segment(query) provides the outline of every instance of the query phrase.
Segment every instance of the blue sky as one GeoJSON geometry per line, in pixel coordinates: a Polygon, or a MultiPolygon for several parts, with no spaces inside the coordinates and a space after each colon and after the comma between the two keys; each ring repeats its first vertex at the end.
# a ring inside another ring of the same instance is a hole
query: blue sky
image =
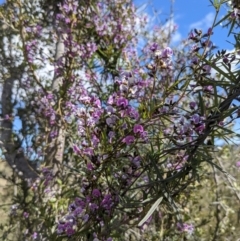
{"type": "MultiPolygon", "coordinates": [[[[174,16],[174,21],[178,26],[178,31],[175,37],[176,42],[182,38],[186,38],[191,29],[196,28],[205,31],[210,27],[214,19],[215,15],[215,9],[211,4],[209,0],[161,0],[134,0],[135,4],[138,6],[146,6],[145,10],[149,16],[152,21],[154,20],[159,22],[154,16],[154,9],[158,14],[160,21],[164,21],[168,18],[171,11],[171,2],[174,2],[173,8],[174,16]]],[[[218,26],[214,31],[212,38],[213,43],[221,48],[219,49],[225,48],[229,50],[233,49],[233,46],[226,41],[228,39],[229,42],[233,38],[227,38],[228,33],[227,29],[220,26],[218,26]]],[[[227,10],[226,6],[222,6],[219,13],[218,20],[226,14],[227,10]]]]}

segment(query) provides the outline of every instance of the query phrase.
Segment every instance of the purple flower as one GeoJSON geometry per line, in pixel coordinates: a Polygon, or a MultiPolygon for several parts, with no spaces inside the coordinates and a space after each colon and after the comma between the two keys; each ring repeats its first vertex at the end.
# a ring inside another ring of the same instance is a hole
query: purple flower
{"type": "Polygon", "coordinates": [[[211,66],[209,65],[205,65],[203,66],[203,70],[206,74],[210,74],[211,70],[211,66]]]}
{"type": "Polygon", "coordinates": [[[134,143],[135,138],[133,137],[135,136],[128,135],[130,136],[126,136],[122,141],[123,142],[127,144],[128,145],[132,145],[130,144],[134,143]]]}
{"type": "Polygon", "coordinates": [[[133,132],[136,134],[140,134],[144,132],[144,129],[142,125],[136,124],[135,126],[134,124],[133,132]]]}
{"type": "Polygon", "coordinates": [[[140,136],[145,142],[148,142],[148,133],[145,131],[143,131],[140,136]]]}
{"type": "Polygon", "coordinates": [[[115,132],[111,131],[108,133],[109,142],[112,143],[113,139],[115,136],[115,132]]]}
{"type": "Polygon", "coordinates": [[[80,207],[77,207],[74,211],[73,213],[75,217],[81,216],[80,215],[83,211],[84,210],[80,207]]]}
{"type": "Polygon", "coordinates": [[[136,120],[139,119],[139,114],[137,110],[131,107],[128,107],[128,108],[126,112],[127,115],[136,120]]]}
{"type": "Polygon", "coordinates": [[[123,97],[120,97],[117,101],[117,106],[119,106],[123,108],[126,108],[128,105],[128,100],[123,97]]]}
{"type": "Polygon", "coordinates": [[[69,208],[68,208],[70,212],[74,211],[76,208],[76,204],[75,203],[71,203],[69,206],[69,208]]]}
{"type": "Polygon", "coordinates": [[[97,235],[94,231],[93,236],[95,238],[97,238],[97,235]]]}
{"type": "Polygon", "coordinates": [[[154,52],[158,49],[158,44],[157,43],[153,43],[150,47],[150,50],[154,52]]]}
{"type": "Polygon", "coordinates": [[[115,101],[116,96],[113,94],[114,95],[110,95],[107,102],[109,105],[113,105],[115,101]]]}
{"type": "Polygon", "coordinates": [[[224,122],[222,121],[221,121],[217,124],[220,126],[224,126],[224,122]]]}
{"type": "Polygon", "coordinates": [[[195,125],[200,123],[201,119],[199,115],[198,114],[194,114],[191,118],[191,120],[195,125]]]}
{"type": "Polygon", "coordinates": [[[87,169],[90,171],[92,171],[94,168],[92,164],[93,163],[87,163],[87,169]]]}
{"type": "Polygon", "coordinates": [[[66,225],[71,225],[71,226],[75,224],[76,223],[76,219],[75,218],[72,214],[70,215],[65,216],[65,217],[66,222],[67,220],[66,225]]]}
{"type": "Polygon", "coordinates": [[[213,34],[212,28],[209,28],[207,32],[207,33],[209,36],[213,34]]]}
{"type": "Polygon", "coordinates": [[[240,161],[237,161],[236,163],[236,167],[240,168],[240,161]]]}
{"type": "Polygon", "coordinates": [[[54,99],[54,95],[50,93],[48,94],[47,94],[46,98],[49,100],[53,100],[54,99]]]}
{"type": "Polygon", "coordinates": [[[5,118],[3,119],[7,120],[11,120],[11,117],[9,115],[5,115],[5,118]]]}
{"type": "Polygon", "coordinates": [[[209,85],[210,86],[204,86],[203,91],[211,93],[213,90],[213,86],[209,85]]]}
{"type": "Polygon", "coordinates": [[[96,204],[94,203],[89,203],[89,207],[92,212],[93,212],[99,208],[100,207],[96,204]]]}
{"type": "Polygon", "coordinates": [[[137,168],[140,167],[141,157],[139,156],[137,156],[133,158],[132,160],[133,166],[134,164],[137,168]]]}
{"type": "Polygon", "coordinates": [[[29,213],[25,212],[23,214],[24,218],[28,218],[29,217],[29,213]]]}
{"type": "Polygon", "coordinates": [[[162,52],[162,57],[165,58],[171,58],[173,54],[173,50],[169,47],[165,48],[162,52]]]}
{"type": "Polygon", "coordinates": [[[116,122],[118,118],[117,116],[113,115],[109,117],[106,119],[106,121],[107,125],[111,127],[113,127],[116,122]]]}
{"type": "Polygon", "coordinates": [[[78,146],[74,144],[73,146],[73,150],[76,154],[80,154],[81,152],[78,146]]]}
{"type": "Polygon", "coordinates": [[[107,106],[106,109],[107,114],[111,114],[115,112],[115,109],[111,106],[107,106]]]}
{"type": "Polygon", "coordinates": [[[200,134],[202,134],[205,129],[205,124],[202,124],[197,127],[194,129],[200,134]]]}
{"type": "Polygon", "coordinates": [[[223,62],[226,64],[230,63],[229,62],[229,61],[228,57],[224,56],[223,58],[223,62]]]}
{"type": "Polygon", "coordinates": [[[101,108],[101,101],[99,99],[95,99],[97,100],[94,100],[94,107],[101,108]]]}
{"type": "Polygon", "coordinates": [[[32,236],[33,240],[36,240],[38,236],[38,235],[35,231],[32,236]]]}
{"type": "Polygon", "coordinates": [[[189,105],[192,110],[195,109],[196,105],[197,105],[196,102],[190,102],[190,104],[189,105]]]}
{"type": "Polygon", "coordinates": [[[191,64],[197,65],[199,62],[199,58],[195,56],[194,56],[191,61],[193,63],[191,64]]]}
{"type": "Polygon", "coordinates": [[[86,204],[85,203],[81,198],[76,197],[75,200],[75,204],[79,207],[80,207],[84,208],[86,204]]]}
{"type": "Polygon", "coordinates": [[[102,110],[96,109],[98,110],[96,110],[92,113],[92,117],[98,120],[101,116],[102,114],[102,110]]]}
{"type": "Polygon", "coordinates": [[[189,34],[188,40],[189,39],[194,40],[196,37],[193,32],[192,30],[189,34]]]}
{"type": "Polygon", "coordinates": [[[95,153],[93,153],[93,148],[89,148],[91,147],[87,148],[82,152],[85,154],[91,156],[95,153]]]}
{"type": "Polygon", "coordinates": [[[57,234],[62,234],[65,230],[65,228],[64,224],[58,224],[57,229],[57,234]]]}
{"type": "Polygon", "coordinates": [[[94,189],[92,192],[92,196],[96,198],[100,197],[101,196],[101,192],[97,189],[94,189]]]}
{"type": "Polygon", "coordinates": [[[68,227],[66,230],[66,234],[70,237],[71,236],[75,233],[74,229],[72,227],[68,227]]]}
{"type": "Polygon", "coordinates": [[[170,135],[172,131],[170,128],[167,128],[163,130],[163,134],[166,136],[170,135]]]}
{"type": "Polygon", "coordinates": [[[78,6],[77,2],[71,1],[63,1],[65,2],[62,6],[63,11],[62,9],[62,11],[67,14],[69,14],[71,12],[75,13],[77,10],[77,6],[78,6]]]}
{"type": "Polygon", "coordinates": [[[109,210],[110,210],[114,203],[113,204],[112,196],[110,194],[106,194],[103,199],[101,203],[101,206],[106,209],[109,210]]]}
{"type": "Polygon", "coordinates": [[[99,140],[96,136],[97,135],[93,135],[91,141],[92,144],[95,148],[97,146],[100,141],[99,140]]]}
{"type": "Polygon", "coordinates": [[[234,18],[239,18],[240,10],[238,8],[234,8],[232,14],[231,12],[231,17],[234,18]]]}
{"type": "Polygon", "coordinates": [[[213,45],[212,41],[208,40],[207,40],[201,44],[204,46],[205,48],[205,46],[209,48],[211,48],[213,45]]]}
{"type": "Polygon", "coordinates": [[[82,219],[83,219],[83,222],[86,223],[89,219],[89,215],[87,214],[85,214],[82,219]]]}
{"type": "Polygon", "coordinates": [[[192,224],[182,223],[177,223],[177,229],[181,232],[186,232],[190,234],[192,234],[194,231],[194,226],[192,224]]]}

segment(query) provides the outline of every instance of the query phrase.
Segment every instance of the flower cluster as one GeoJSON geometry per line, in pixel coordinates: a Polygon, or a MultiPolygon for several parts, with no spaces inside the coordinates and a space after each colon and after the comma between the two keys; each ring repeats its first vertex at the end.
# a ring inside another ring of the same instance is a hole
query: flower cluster
{"type": "Polygon", "coordinates": [[[84,199],[82,198],[75,198],[75,201],[69,205],[69,213],[62,218],[59,222],[57,228],[57,233],[63,235],[61,234],[65,234],[68,236],[72,236],[76,232],[77,226],[80,222],[82,226],[88,222],[94,220],[94,222],[100,223],[101,226],[104,227],[105,223],[104,223],[107,218],[105,216],[111,217],[113,209],[117,204],[119,200],[116,195],[112,195],[108,193],[103,193],[98,189],[93,189],[92,193],[84,199]]]}
{"type": "Polygon", "coordinates": [[[187,232],[188,234],[192,234],[194,232],[194,228],[193,224],[181,223],[177,223],[177,229],[181,232],[187,232]]]}

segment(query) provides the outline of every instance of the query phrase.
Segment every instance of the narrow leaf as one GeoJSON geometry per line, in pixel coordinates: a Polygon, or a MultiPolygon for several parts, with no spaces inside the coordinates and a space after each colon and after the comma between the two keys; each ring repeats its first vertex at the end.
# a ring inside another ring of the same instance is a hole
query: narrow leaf
{"type": "Polygon", "coordinates": [[[147,213],[143,219],[139,222],[138,227],[140,227],[146,222],[156,209],[161,202],[163,198],[164,197],[160,197],[160,198],[156,200],[156,201],[147,213]]]}

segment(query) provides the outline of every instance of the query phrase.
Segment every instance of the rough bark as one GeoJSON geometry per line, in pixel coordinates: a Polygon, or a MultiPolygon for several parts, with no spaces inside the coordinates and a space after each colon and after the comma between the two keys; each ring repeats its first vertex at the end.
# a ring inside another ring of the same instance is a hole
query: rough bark
{"type": "Polygon", "coordinates": [[[10,77],[4,80],[2,91],[1,104],[2,102],[2,110],[1,131],[1,135],[0,148],[4,155],[7,162],[14,171],[20,176],[25,179],[31,178],[34,179],[38,177],[38,175],[35,166],[30,164],[30,163],[26,158],[20,147],[16,142],[13,137],[13,125],[11,117],[13,111],[12,98],[12,93],[14,82],[16,78],[13,73],[17,73],[16,68],[11,70],[12,73],[10,77]],[[9,118],[5,117],[9,116],[9,118]]]}

